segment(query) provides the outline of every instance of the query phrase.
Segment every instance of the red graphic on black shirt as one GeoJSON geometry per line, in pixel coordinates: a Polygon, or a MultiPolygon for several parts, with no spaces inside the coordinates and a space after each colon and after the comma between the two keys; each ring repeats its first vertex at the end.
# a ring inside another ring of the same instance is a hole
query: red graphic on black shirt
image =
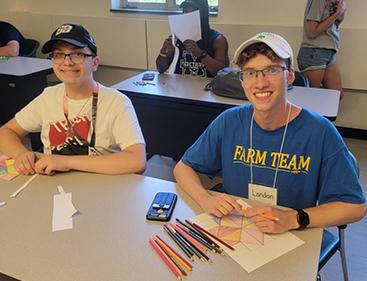
{"type": "Polygon", "coordinates": [[[71,145],[80,146],[87,141],[91,123],[87,115],[77,116],[70,121],[72,129],[68,129],[68,124],[65,119],[57,122],[50,123],[49,135],[50,147],[52,154],[70,154],[68,148],[71,145]],[[75,136],[73,132],[76,132],[75,136]]]}

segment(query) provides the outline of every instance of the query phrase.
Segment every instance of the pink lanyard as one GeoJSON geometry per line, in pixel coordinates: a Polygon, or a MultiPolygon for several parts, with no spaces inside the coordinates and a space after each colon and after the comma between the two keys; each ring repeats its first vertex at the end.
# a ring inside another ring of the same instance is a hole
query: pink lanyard
{"type": "Polygon", "coordinates": [[[82,140],[84,145],[88,145],[94,147],[95,143],[95,135],[96,117],[97,113],[98,95],[99,87],[98,83],[94,82],[93,90],[92,111],[92,134],[90,143],[88,143],[88,141],[81,138],[79,134],[74,130],[70,121],[68,118],[69,111],[68,108],[68,101],[66,95],[66,91],[63,100],[63,108],[64,114],[67,124],[67,130],[69,135],[71,135],[71,133],[75,136],[76,136],[81,140],[82,140]]]}

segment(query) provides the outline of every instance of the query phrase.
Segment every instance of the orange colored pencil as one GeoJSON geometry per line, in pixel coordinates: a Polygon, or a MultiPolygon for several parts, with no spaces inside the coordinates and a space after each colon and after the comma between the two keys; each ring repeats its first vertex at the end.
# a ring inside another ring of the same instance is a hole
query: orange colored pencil
{"type": "Polygon", "coordinates": [[[157,244],[160,249],[166,254],[173,263],[179,270],[181,274],[182,275],[187,276],[187,274],[184,270],[180,264],[166,249],[159,243],[157,239],[153,238],[152,238],[157,244]]]}
{"type": "Polygon", "coordinates": [[[192,269],[192,265],[187,261],[179,254],[173,249],[157,235],[155,236],[156,240],[155,241],[174,257],[178,262],[188,270],[191,271],[192,269]]]}
{"type": "Polygon", "coordinates": [[[153,248],[155,252],[159,255],[162,260],[170,270],[175,276],[178,280],[181,280],[182,278],[182,274],[180,270],[179,269],[167,255],[163,251],[158,245],[157,242],[152,239],[148,239],[150,244],[153,248]]]}
{"type": "MultiPolygon", "coordinates": [[[[255,215],[261,217],[274,221],[279,221],[279,218],[278,218],[274,216],[270,213],[264,213],[260,214],[255,215]]],[[[243,209],[245,212],[247,208],[243,208],[243,209]]]]}

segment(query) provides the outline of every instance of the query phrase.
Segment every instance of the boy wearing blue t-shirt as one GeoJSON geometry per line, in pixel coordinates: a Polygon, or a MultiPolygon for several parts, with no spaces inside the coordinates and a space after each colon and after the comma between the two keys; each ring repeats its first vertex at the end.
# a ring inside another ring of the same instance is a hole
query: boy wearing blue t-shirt
{"type": "Polygon", "coordinates": [[[240,45],[235,54],[234,61],[241,69],[240,77],[245,94],[251,104],[244,105],[230,109],[219,116],[187,151],[175,168],[174,173],[178,183],[206,212],[220,217],[234,211],[242,213],[246,216],[251,217],[261,231],[271,233],[279,233],[294,229],[303,229],[307,227],[325,227],[350,223],[362,219],[366,211],[364,195],[346,145],[332,123],[319,115],[290,103],[287,99],[287,85],[294,81],[293,54],[291,47],[281,36],[271,33],[260,33],[240,45]],[[200,182],[197,172],[213,176],[222,172],[223,187],[220,194],[210,194],[200,182]],[[240,205],[229,194],[264,202],[266,206],[242,210],[240,205]],[[279,220],[271,220],[258,215],[269,213],[279,220]],[[274,205],[281,205],[291,208],[285,212],[274,205]]]}

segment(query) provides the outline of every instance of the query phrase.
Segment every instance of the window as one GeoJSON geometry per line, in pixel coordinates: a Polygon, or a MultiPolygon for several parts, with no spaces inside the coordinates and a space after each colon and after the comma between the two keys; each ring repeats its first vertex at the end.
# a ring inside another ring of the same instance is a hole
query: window
{"type": "MultiPolygon", "coordinates": [[[[185,0],[120,0],[120,9],[130,11],[137,11],[160,12],[165,12],[174,13],[181,12],[179,5],[185,0]]],[[[218,10],[218,0],[208,0],[210,14],[217,14],[218,10]]]]}

